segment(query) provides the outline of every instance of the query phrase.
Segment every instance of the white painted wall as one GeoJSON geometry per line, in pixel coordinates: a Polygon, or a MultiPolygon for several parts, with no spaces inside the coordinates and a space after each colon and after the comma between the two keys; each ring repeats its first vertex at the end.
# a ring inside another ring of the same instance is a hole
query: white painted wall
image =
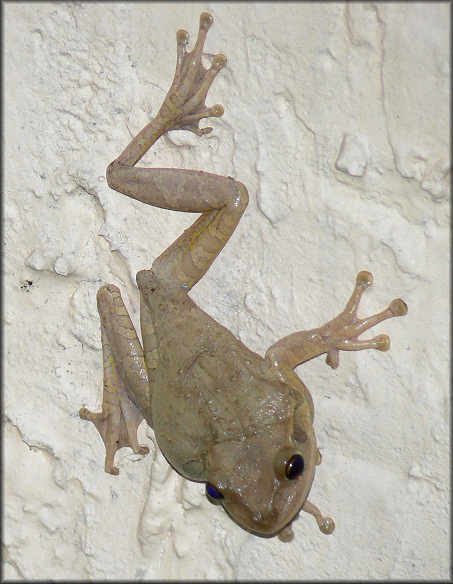
{"type": "Polygon", "coordinates": [[[4,510],[5,578],[88,578],[435,579],[449,576],[449,231],[449,6],[445,3],[326,4],[322,3],[24,3],[3,3],[5,40],[4,269],[5,374],[4,379],[4,510]],[[157,111],[174,75],[176,29],[185,27],[194,39],[201,11],[209,10],[216,19],[207,41],[207,51],[226,53],[229,64],[215,82],[207,104],[222,103],[226,112],[208,138],[175,132],[161,141],[145,159],[148,164],[198,169],[233,176],[248,185],[251,203],[233,238],[192,295],[200,305],[258,353],[289,332],[320,325],[341,311],[360,269],[372,270],[376,282],[362,301],[362,316],[383,309],[396,296],[408,301],[409,315],[381,324],[376,331],[391,334],[391,351],[342,354],[340,368],[332,372],[320,358],[298,369],[312,392],[316,409],[316,430],[323,457],[309,498],[337,521],[334,535],[322,536],[312,518],[304,515],[295,524],[295,540],[289,544],[248,535],[205,499],[203,485],[186,482],[168,467],[148,431],[151,454],[141,459],[126,448],[118,454],[119,477],[103,472],[104,447],[95,427],[79,418],[79,407],[99,408],[102,395],[100,332],[94,294],[104,282],[119,285],[134,321],[139,322],[135,272],[146,267],[194,218],[144,206],[110,190],[104,178],[105,168],[157,111]]]}

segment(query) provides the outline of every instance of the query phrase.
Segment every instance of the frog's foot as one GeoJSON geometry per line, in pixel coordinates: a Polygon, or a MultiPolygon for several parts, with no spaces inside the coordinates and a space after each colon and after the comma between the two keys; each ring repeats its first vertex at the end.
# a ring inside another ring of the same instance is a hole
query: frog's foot
{"type": "MultiPolygon", "coordinates": [[[[109,317],[116,316],[117,321],[117,328],[120,328],[121,336],[133,351],[133,355],[138,352],[139,347],[135,331],[129,318],[121,313],[121,307],[125,309],[117,288],[111,285],[106,285],[98,293],[98,304],[101,316],[101,332],[103,355],[104,381],[102,411],[98,413],[94,413],[85,408],[78,410],[81,418],[92,422],[98,430],[104,442],[106,451],[105,464],[105,471],[116,476],[120,472],[114,465],[114,456],[117,450],[125,446],[131,447],[134,453],[144,455],[150,451],[147,447],[139,445],[137,438],[137,429],[144,417],[129,396],[119,370],[117,361],[105,327],[109,317]]],[[[134,367],[130,367],[132,376],[134,372],[134,367]]],[[[131,362],[126,356],[125,360],[131,362]]],[[[110,337],[114,338],[113,332],[110,337]]],[[[123,375],[127,374],[123,370],[123,375]]]]}
{"type": "Polygon", "coordinates": [[[213,81],[218,73],[226,64],[227,60],[224,55],[218,54],[213,57],[210,68],[206,69],[202,63],[203,48],[207,33],[213,22],[213,18],[209,13],[205,12],[200,15],[200,26],[197,40],[192,52],[185,51],[189,36],[186,30],[178,30],[177,35],[177,61],[175,75],[172,85],[156,118],[166,130],[179,129],[189,130],[200,136],[212,131],[211,127],[200,129],[198,124],[201,119],[211,117],[218,117],[223,115],[223,106],[217,104],[209,108],[205,105],[206,96],[213,81]]]}
{"type": "Polygon", "coordinates": [[[384,334],[379,335],[369,340],[358,340],[359,335],[379,323],[389,318],[403,316],[407,313],[407,306],[403,300],[399,299],[393,300],[387,309],[379,313],[364,319],[357,319],[357,313],[361,297],[366,289],[372,285],[373,279],[371,272],[363,271],[358,274],[354,291],[343,312],[334,319],[319,329],[319,333],[328,346],[326,361],[328,365],[334,369],[339,366],[339,350],[353,351],[367,349],[375,349],[386,352],[390,346],[390,338],[384,334]]]}
{"type": "Polygon", "coordinates": [[[145,446],[139,446],[137,438],[137,429],[143,418],[139,412],[137,407],[131,402],[125,391],[112,393],[108,389],[104,388],[104,399],[101,413],[93,413],[86,408],[79,409],[79,414],[81,418],[92,422],[98,430],[104,442],[106,450],[105,465],[105,471],[114,475],[118,475],[119,471],[114,465],[114,456],[117,450],[125,446],[131,447],[134,453],[144,455],[149,452],[149,448],[145,446]]]}

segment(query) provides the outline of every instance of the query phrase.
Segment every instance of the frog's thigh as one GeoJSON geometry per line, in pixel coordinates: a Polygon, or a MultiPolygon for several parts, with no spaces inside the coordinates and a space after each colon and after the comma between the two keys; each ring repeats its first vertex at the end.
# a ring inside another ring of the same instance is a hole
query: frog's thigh
{"type": "MultiPolygon", "coordinates": [[[[198,198],[210,204],[211,209],[203,211],[200,217],[174,242],[153,262],[152,268],[155,273],[189,290],[196,284],[206,272],[229,239],[237,225],[248,203],[248,193],[246,187],[235,180],[209,174],[211,178],[206,185],[203,180],[199,185],[200,192],[198,198]],[[208,189],[207,194],[202,188],[208,189]]],[[[193,211],[198,212],[195,205],[193,211]]]]}
{"type": "Polygon", "coordinates": [[[139,168],[122,165],[114,162],[108,167],[107,174],[109,185],[116,190],[145,203],[166,209],[198,213],[203,213],[180,237],[155,260],[152,267],[155,273],[176,283],[189,290],[204,274],[227,242],[237,225],[248,203],[248,193],[245,186],[234,179],[200,171],[172,169],[161,169],[139,168]]]}
{"type": "MultiPolygon", "coordinates": [[[[112,464],[116,450],[124,446],[130,446],[135,453],[146,454],[150,450],[137,444],[137,427],[144,418],[137,405],[149,403],[149,387],[141,347],[134,328],[121,298],[118,288],[110,285],[101,288],[98,294],[98,308],[101,318],[101,332],[103,352],[104,384],[102,410],[99,414],[91,412],[85,408],[80,409],[81,417],[94,423],[102,437],[106,448],[105,471],[117,475],[119,470],[112,464]]],[[[150,420],[150,411],[146,418],[150,420]]]]}

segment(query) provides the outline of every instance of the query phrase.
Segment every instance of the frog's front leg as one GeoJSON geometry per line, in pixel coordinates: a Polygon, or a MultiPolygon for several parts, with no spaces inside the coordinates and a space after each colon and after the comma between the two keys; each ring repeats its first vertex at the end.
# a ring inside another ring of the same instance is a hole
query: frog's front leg
{"type": "Polygon", "coordinates": [[[108,285],[100,289],[97,296],[99,313],[101,320],[101,331],[103,355],[104,382],[102,411],[98,413],[91,412],[85,408],[81,408],[79,413],[82,418],[93,422],[102,436],[106,448],[105,471],[115,475],[120,471],[113,465],[115,452],[123,446],[130,446],[135,453],[144,454],[150,452],[147,447],[139,445],[137,439],[137,428],[145,416],[147,423],[152,426],[148,378],[141,344],[116,286],[108,285]]]}
{"type": "MultiPolygon", "coordinates": [[[[339,366],[339,350],[346,350],[353,351],[373,348],[382,351],[389,350],[390,342],[388,335],[379,335],[369,340],[359,340],[358,335],[386,319],[399,316],[404,316],[407,312],[407,305],[400,299],[394,300],[386,310],[364,319],[357,319],[357,313],[360,300],[365,290],[372,285],[373,278],[370,272],[362,271],[357,276],[355,288],[345,308],[338,316],[321,327],[306,331],[296,332],[278,341],[269,348],[266,354],[266,358],[285,375],[294,374],[291,370],[303,363],[323,353],[327,353],[326,363],[334,369],[339,366]]],[[[326,534],[332,533],[335,526],[334,521],[329,517],[325,517],[315,505],[306,500],[301,509],[314,516],[321,531],[326,534]]],[[[307,398],[313,415],[312,399],[308,394],[307,398]]],[[[290,530],[288,534],[284,532],[283,537],[291,537],[290,530]]],[[[322,461],[320,457],[318,463],[322,461]]]]}
{"type": "Polygon", "coordinates": [[[358,336],[365,331],[388,318],[403,316],[407,313],[407,305],[400,299],[393,300],[387,309],[379,313],[364,319],[357,319],[357,313],[360,300],[365,290],[372,285],[373,279],[371,272],[363,271],[358,274],[354,291],[344,310],[338,316],[321,327],[306,331],[296,332],[278,341],[269,348],[266,355],[275,365],[292,369],[305,362],[327,352],[326,363],[334,369],[339,366],[339,350],[354,351],[373,348],[382,351],[388,350],[390,346],[390,339],[386,334],[379,335],[369,340],[359,340],[358,336]]]}

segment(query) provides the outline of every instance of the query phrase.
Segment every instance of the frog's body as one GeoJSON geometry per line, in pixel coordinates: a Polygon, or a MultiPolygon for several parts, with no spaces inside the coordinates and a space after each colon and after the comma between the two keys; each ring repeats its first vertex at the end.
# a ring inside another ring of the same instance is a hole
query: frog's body
{"type": "Polygon", "coordinates": [[[141,273],[138,282],[146,305],[152,314],[155,335],[159,349],[159,359],[154,378],[152,400],[153,426],[158,443],[170,463],[189,479],[207,481],[207,457],[213,444],[241,440],[244,436],[261,430],[263,426],[275,425],[275,412],[269,410],[267,401],[277,402],[279,415],[288,419],[292,402],[282,391],[279,383],[271,395],[261,390],[263,385],[271,386],[276,380],[265,360],[245,347],[233,334],[200,309],[180,287],[173,285],[158,286],[149,273],[141,273]],[[252,410],[246,406],[252,402],[257,406],[252,410]],[[142,281],[146,278],[149,283],[144,287],[142,281]],[[184,435],[183,441],[173,439],[184,435]],[[168,428],[175,430],[169,433],[168,428]]]}
{"type": "Polygon", "coordinates": [[[207,498],[221,504],[231,517],[245,529],[261,536],[277,535],[286,542],[292,538],[291,523],[302,509],[314,515],[323,533],[332,533],[335,524],[306,499],[314,477],[315,467],[321,461],[313,427],[314,410],[310,393],[293,370],[298,365],[325,352],[332,368],[338,367],[339,351],[372,348],[387,350],[390,342],[385,334],[366,341],[357,340],[358,335],[384,319],[405,314],[407,309],[402,300],[396,300],[383,312],[360,321],[356,315],[361,295],[372,282],[371,273],[361,272],[350,300],[340,315],[320,328],[291,334],[271,346],[264,358],[248,349],[230,332],[198,307],[187,293],[205,273],[231,236],[247,205],[248,195],[244,185],[232,179],[199,171],[139,168],[134,166],[161,135],[173,129],[188,129],[202,136],[212,128],[199,129],[198,122],[203,118],[222,115],[224,109],[218,105],[207,108],[204,102],[213,79],[226,63],[224,55],[215,55],[210,69],[206,70],[201,63],[202,48],[213,17],[203,12],[200,21],[200,31],[194,50],[186,54],[187,32],[178,30],[178,55],[175,79],[157,116],[132,141],[120,156],[107,169],[108,184],[115,190],[148,204],[169,209],[202,213],[195,223],[155,260],[151,270],[143,270],[136,275],[141,295],[141,344],[124,306],[118,288],[106,284],[98,293],[104,360],[104,394],[102,412],[97,414],[81,409],[81,417],[93,421],[103,437],[106,448],[105,471],[118,475],[113,459],[116,449],[130,445],[135,452],[146,454],[149,450],[137,443],[137,427],[143,418],[154,430],[158,444],[170,464],[182,475],[190,480],[206,482],[207,498]]]}
{"type": "Polygon", "coordinates": [[[210,448],[217,443],[242,440],[245,436],[267,432],[283,419],[288,426],[294,409],[294,402],[289,395],[288,388],[280,381],[264,359],[246,347],[228,330],[199,308],[180,287],[173,285],[157,286],[155,278],[149,278],[150,273],[142,273],[138,283],[144,300],[152,315],[156,339],[159,350],[159,359],[154,377],[151,410],[153,414],[153,428],[159,445],[169,462],[188,479],[206,481],[210,448]],[[142,283],[146,276],[150,283],[144,288],[142,283]],[[251,403],[255,404],[253,410],[247,406],[251,403]]]}

